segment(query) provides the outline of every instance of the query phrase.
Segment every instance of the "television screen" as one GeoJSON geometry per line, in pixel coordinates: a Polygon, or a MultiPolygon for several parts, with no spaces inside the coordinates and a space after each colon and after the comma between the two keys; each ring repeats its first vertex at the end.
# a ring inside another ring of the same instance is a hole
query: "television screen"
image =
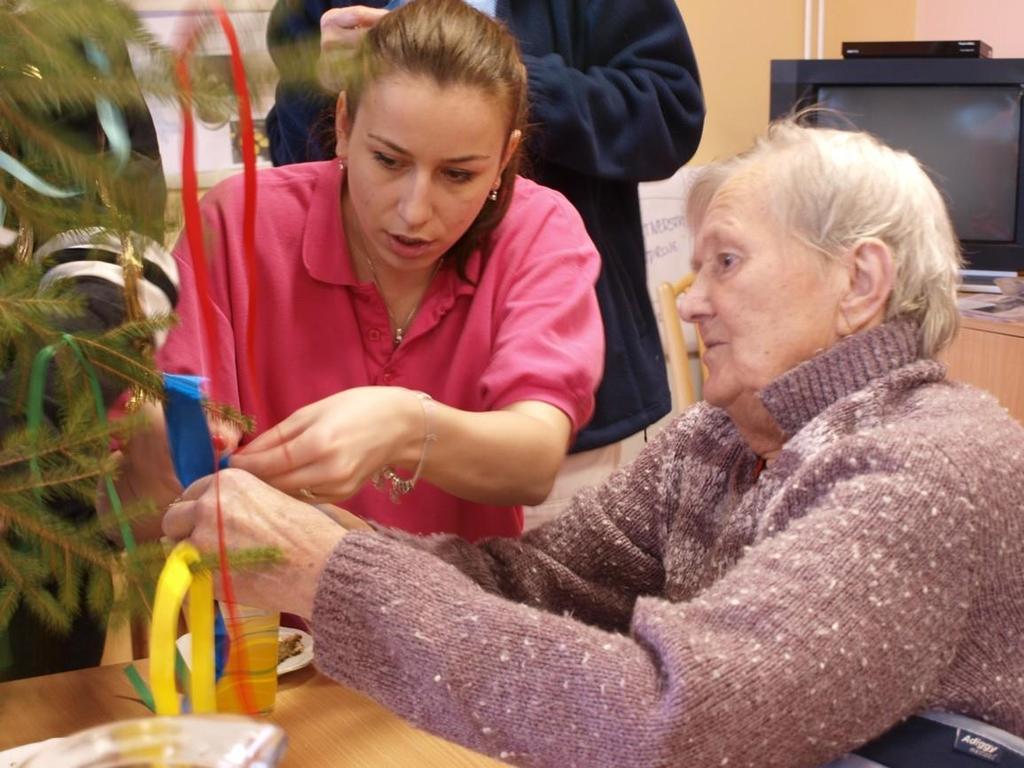
{"type": "Polygon", "coordinates": [[[843,114],[820,113],[818,123],[838,128],[856,127],[872,133],[890,145],[910,152],[922,163],[946,198],[956,232],[962,241],[1014,242],[1016,226],[1022,91],[1020,85],[969,86],[821,85],[816,92],[819,104],[843,114]]]}

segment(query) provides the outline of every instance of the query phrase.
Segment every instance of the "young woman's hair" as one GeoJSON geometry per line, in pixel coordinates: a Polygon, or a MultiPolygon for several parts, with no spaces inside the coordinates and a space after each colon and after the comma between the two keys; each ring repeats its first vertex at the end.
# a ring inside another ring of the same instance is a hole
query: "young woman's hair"
{"type": "MultiPolygon", "coordinates": [[[[516,130],[525,131],[528,114],[527,77],[516,40],[501,23],[474,9],[462,0],[414,0],[383,17],[367,33],[348,61],[344,62],[343,76],[349,120],[355,120],[362,96],[368,86],[381,78],[399,74],[428,77],[441,86],[466,86],[479,88],[505,107],[507,119],[506,137],[516,130]]],[[[447,258],[465,279],[465,266],[472,253],[479,248],[486,254],[490,234],[503,218],[510,204],[520,160],[518,148],[502,172],[497,201],[488,199],[470,227],[448,252],[447,258]]]]}
{"type": "Polygon", "coordinates": [[[801,125],[807,113],[775,121],[756,141],[752,148],[733,158],[708,166],[692,188],[686,211],[691,228],[696,230],[716,192],[735,178],[740,183],[767,184],[768,203],[778,222],[828,259],[837,259],[864,238],[878,238],[891,249],[895,270],[894,284],[887,306],[886,319],[901,317],[913,319],[919,327],[919,349],[924,356],[933,357],[953,339],[959,324],[956,296],[958,271],[962,263],[957,239],[942,195],[916,159],[907,152],[894,150],[867,133],[801,125]]]}

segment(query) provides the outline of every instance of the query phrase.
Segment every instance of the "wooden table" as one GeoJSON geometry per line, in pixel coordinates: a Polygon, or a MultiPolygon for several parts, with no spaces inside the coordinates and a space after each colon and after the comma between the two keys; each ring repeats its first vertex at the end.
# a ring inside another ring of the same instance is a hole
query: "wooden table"
{"type": "MultiPolygon", "coordinates": [[[[496,767],[502,764],[417,729],[362,695],[336,684],[309,667],[281,678],[274,711],[268,718],[286,731],[289,743],[282,764],[283,768],[308,768],[344,766],[496,767]]],[[[139,702],[122,670],[123,665],[110,665],[0,684],[0,750],[59,736],[107,722],[148,716],[148,710],[139,702]]]]}
{"type": "Polygon", "coordinates": [[[949,378],[969,383],[991,392],[1014,417],[1024,423],[1024,323],[1010,323],[973,318],[962,318],[959,335],[942,357],[949,366],[949,378]]]}

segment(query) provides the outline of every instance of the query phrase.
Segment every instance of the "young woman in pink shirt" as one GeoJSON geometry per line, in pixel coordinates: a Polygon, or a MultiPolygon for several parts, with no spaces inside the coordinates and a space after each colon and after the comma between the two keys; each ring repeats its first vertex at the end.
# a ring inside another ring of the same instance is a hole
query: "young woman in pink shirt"
{"type": "MultiPolygon", "coordinates": [[[[256,438],[232,455],[231,466],[247,470],[289,494],[314,502],[339,502],[362,517],[418,533],[453,532],[472,539],[521,531],[521,506],[544,499],[574,433],[591,415],[603,357],[603,331],[593,289],[600,261],[577,213],[561,195],[516,176],[527,112],[527,81],[515,41],[501,25],[457,0],[418,0],[389,15],[369,31],[349,66],[336,114],[337,160],[270,169],[259,176],[256,273],[250,274],[242,254],[242,181],[234,178],[214,188],[202,201],[219,338],[215,355],[204,342],[189,250],[183,239],[175,251],[182,274],[181,322],[160,354],[165,370],[208,375],[211,399],[238,407],[256,418],[256,438]],[[249,340],[248,296],[255,279],[261,294],[260,312],[249,340]],[[256,350],[252,371],[245,357],[250,341],[256,350]]],[[[158,482],[165,502],[177,494],[158,429],[126,446],[123,477],[141,490],[158,482]]]]}

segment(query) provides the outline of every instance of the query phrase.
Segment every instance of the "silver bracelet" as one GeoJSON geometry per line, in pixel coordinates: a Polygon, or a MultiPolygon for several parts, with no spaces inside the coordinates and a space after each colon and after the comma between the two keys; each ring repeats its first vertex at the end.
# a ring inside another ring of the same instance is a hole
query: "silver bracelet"
{"type": "Polygon", "coordinates": [[[435,404],[432,398],[427,394],[421,391],[414,392],[420,402],[424,421],[424,440],[419,460],[413,475],[409,478],[402,478],[390,465],[386,465],[371,476],[371,481],[378,490],[387,491],[392,503],[399,503],[401,498],[413,490],[422,474],[429,451],[431,443],[437,440],[437,435],[433,430],[433,412],[435,404]]]}

